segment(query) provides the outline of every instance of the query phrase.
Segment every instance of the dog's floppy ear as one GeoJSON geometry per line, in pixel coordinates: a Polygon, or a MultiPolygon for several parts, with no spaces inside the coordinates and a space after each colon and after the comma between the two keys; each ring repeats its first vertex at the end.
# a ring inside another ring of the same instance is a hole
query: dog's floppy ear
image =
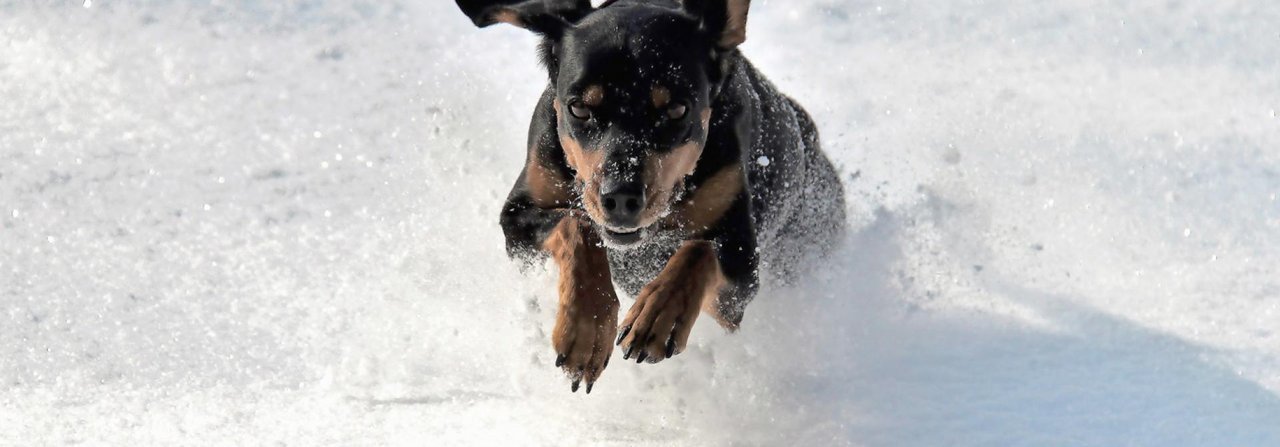
{"type": "Polygon", "coordinates": [[[485,27],[500,22],[531,30],[537,33],[552,37],[559,37],[563,31],[591,11],[590,0],[456,0],[457,6],[479,27],[485,27]]]}
{"type": "Polygon", "coordinates": [[[735,48],[746,40],[746,24],[750,0],[682,0],[686,10],[702,20],[703,26],[714,39],[717,47],[722,50],[730,50],[735,48]]]}

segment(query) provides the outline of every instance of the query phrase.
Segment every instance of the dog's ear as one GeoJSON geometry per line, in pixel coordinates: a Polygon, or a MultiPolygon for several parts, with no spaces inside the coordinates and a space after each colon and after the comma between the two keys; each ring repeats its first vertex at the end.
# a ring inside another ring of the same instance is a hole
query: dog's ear
{"type": "Polygon", "coordinates": [[[545,36],[557,38],[572,24],[592,11],[590,0],[456,0],[457,6],[479,27],[485,27],[500,22],[527,29],[545,36]]]}
{"type": "Polygon", "coordinates": [[[705,29],[715,40],[716,46],[722,50],[730,50],[735,48],[746,40],[746,24],[750,0],[683,0],[683,4],[686,10],[695,16],[700,18],[705,29]]]}

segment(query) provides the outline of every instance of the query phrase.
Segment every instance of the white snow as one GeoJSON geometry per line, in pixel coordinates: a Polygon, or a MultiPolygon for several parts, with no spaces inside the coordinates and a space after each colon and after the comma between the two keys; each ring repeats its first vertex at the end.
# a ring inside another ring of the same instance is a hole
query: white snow
{"type": "Polygon", "coordinates": [[[810,109],[847,182],[851,231],[846,241],[801,286],[763,289],[736,335],[701,321],[687,353],[656,366],[614,361],[591,395],[573,394],[552,363],[553,275],[543,268],[524,273],[506,259],[496,213],[522,162],[529,114],[545,79],[535,61],[532,36],[513,28],[474,29],[450,1],[300,1],[288,2],[0,2],[0,210],[0,295],[0,444],[181,445],[507,445],[1098,445],[1280,445],[1280,96],[1280,2],[1085,1],[754,2],[746,52],[768,77],[810,109]]]}

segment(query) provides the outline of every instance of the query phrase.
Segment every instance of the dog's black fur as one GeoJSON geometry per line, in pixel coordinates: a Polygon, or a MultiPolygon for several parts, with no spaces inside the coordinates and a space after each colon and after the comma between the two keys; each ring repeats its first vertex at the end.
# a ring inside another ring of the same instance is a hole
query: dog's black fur
{"type": "MultiPolygon", "coordinates": [[[[787,275],[801,255],[831,243],[844,224],[843,192],[837,173],[819,147],[816,127],[798,103],[778,92],[736,49],[744,39],[748,0],[614,0],[593,9],[587,0],[457,0],[460,7],[479,27],[503,21],[538,33],[543,37],[539,49],[550,83],[538,102],[530,125],[528,162],[502,209],[501,222],[511,256],[531,260],[548,251],[548,238],[566,218],[580,218],[607,246],[609,274],[627,294],[642,295],[662,273],[668,262],[687,241],[708,241],[723,280],[707,308],[726,328],[736,328],[758,288],[761,269],[787,275]]],[[[625,358],[638,348],[642,359],[662,360],[661,353],[645,351],[643,336],[667,344],[666,358],[674,354],[675,334],[632,334],[625,358]]],[[[624,338],[637,321],[630,315],[622,328],[624,338]]],[[[586,367],[604,368],[599,359],[586,367]]]]}

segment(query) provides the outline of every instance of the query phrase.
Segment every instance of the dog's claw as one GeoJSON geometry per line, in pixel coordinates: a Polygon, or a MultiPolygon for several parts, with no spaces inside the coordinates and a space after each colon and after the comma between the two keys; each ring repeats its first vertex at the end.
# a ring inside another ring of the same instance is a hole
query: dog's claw
{"type": "Polygon", "coordinates": [[[669,339],[666,345],[666,353],[665,351],[666,358],[670,358],[674,356],[675,353],[676,343],[674,338],[669,339]]]}
{"type": "Polygon", "coordinates": [[[586,394],[590,394],[592,390],[594,382],[588,382],[586,385],[585,392],[586,394]]]}
{"type": "MultiPolygon", "coordinates": [[[[580,382],[580,380],[574,380],[571,385],[571,392],[572,392],[576,393],[579,388],[580,382]]],[[[590,388],[590,384],[589,383],[588,388],[589,389],[590,388]]]]}
{"type": "Polygon", "coordinates": [[[623,352],[623,357],[624,361],[629,359],[632,352],[632,347],[628,346],[623,352]]]}
{"type": "Polygon", "coordinates": [[[564,354],[558,354],[556,359],[555,362],[555,367],[559,367],[563,366],[567,359],[567,356],[564,354]]]}
{"type": "Polygon", "coordinates": [[[646,359],[648,355],[647,351],[642,350],[638,355],[637,358],[636,362],[637,364],[641,363],[646,359]]]}
{"type": "Polygon", "coordinates": [[[615,345],[620,345],[622,341],[629,333],[631,329],[630,324],[621,329],[620,333],[615,341],[615,345]]]}

